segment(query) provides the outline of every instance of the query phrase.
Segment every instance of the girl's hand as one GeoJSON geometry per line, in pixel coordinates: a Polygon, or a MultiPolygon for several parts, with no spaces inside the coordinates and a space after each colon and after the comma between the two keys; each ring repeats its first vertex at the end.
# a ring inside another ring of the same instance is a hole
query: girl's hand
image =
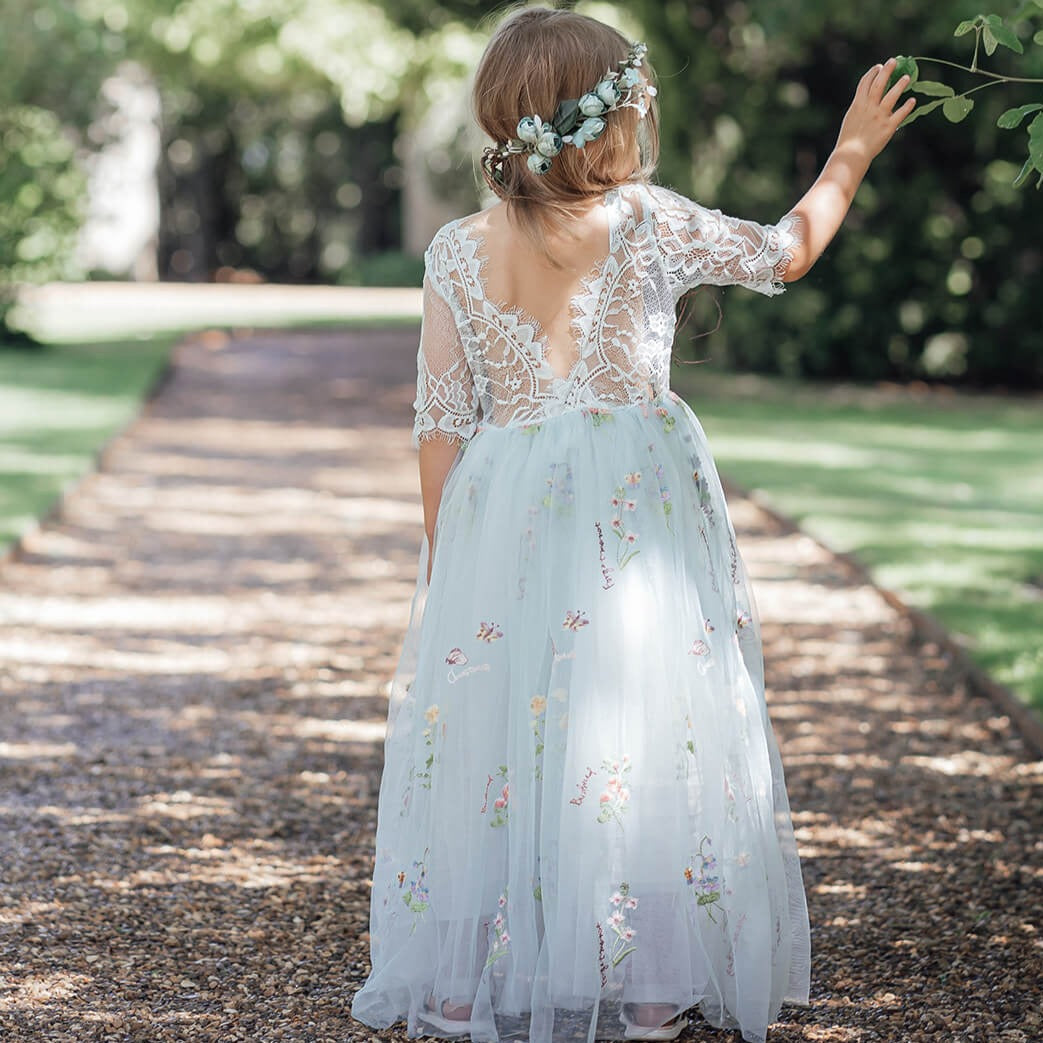
{"type": "Polygon", "coordinates": [[[916,102],[911,96],[898,110],[893,109],[909,82],[909,76],[903,76],[887,91],[887,84],[896,63],[896,58],[890,58],[885,64],[872,66],[860,80],[850,107],[843,121],[837,143],[836,150],[855,155],[865,161],[866,165],[882,151],[901,123],[914,109],[916,102]]]}
{"type": "Polygon", "coordinates": [[[816,181],[791,212],[800,218],[803,235],[792,256],[783,281],[790,282],[800,278],[812,267],[838,231],[871,162],[887,144],[902,121],[914,110],[915,100],[911,97],[895,112],[894,107],[909,81],[909,76],[903,76],[887,91],[887,84],[897,62],[893,57],[882,65],[873,66],[861,78],[851,105],[843,121],[837,143],[816,181]]]}

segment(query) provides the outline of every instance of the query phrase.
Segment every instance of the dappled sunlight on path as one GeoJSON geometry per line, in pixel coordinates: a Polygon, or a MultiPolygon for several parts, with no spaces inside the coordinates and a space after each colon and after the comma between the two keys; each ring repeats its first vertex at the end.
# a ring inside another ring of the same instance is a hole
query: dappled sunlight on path
{"type": "MultiPolygon", "coordinates": [[[[182,345],[166,389],[106,455],[104,468],[70,495],[61,518],[32,535],[0,576],[0,1040],[295,1041],[401,1039],[401,1032],[374,1034],[347,1017],[350,996],[367,973],[366,918],[387,686],[406,625],[421,531],[415,461],[409,442],[416,331],[352,332],[201,337],[182,345]]],[[[783,751],[813,924],[812,1006],[785,1012],[771,1042],[927,1040],[1027,1043],[1043,1038],[1039,985],[1043,977],[1043,771],[992,705],[971,697],[942,652],[915,644],[909,627],[878,594],[806,536],[786,532],[751,502],[733,494],[730,504],[762,617],[772,715],[783,751]]],[[[692,1025],[686,1040],[736,1040],[692,1025]]]]}

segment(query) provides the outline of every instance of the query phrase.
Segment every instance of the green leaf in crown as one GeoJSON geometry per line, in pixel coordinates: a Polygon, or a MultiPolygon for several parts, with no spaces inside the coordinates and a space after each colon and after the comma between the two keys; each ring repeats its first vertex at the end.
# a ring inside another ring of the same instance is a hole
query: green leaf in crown
{"type": "Polygon", "coordinates": [[[559,135],[564,135],[570,132],[578,121],[580,111],[578,99],[569,99],[560,102],[552,120],[552,125],[559,135]]]}

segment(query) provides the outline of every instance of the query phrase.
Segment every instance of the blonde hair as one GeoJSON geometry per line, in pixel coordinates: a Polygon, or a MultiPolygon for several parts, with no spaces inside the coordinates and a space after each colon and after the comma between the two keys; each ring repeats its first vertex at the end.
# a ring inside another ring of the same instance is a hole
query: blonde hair
{"type": "MultiPolygon", "coordinates": [[[[523,6],[511,8],[498,24],[479,62],[472,88],[472,109],[477,124],[498,145],[515,136],[519,118],[530,114],[551,120],[560,101],[587,93],[626,55],[632,43],[616,29],[573,10],[523,6]]],[[[655,96],[648,96],[648,111],[642,120],[636,108],[613,110],[600,137],[581,148],[565,145],[546,174],[538,175],[528,169],[524,152],[506,157],[503,186],[482,172],[486,185],[507,204],[507,217],[514,220],[554,268],[562,268],[546,245],[549,231],[568,234],[570,223],[589,208],[591,201],[612,187],[631,182],[648,182],[655,171],[659,153],[658,111],[655,96]],[[637,145],[636,163],[629,164],[637,145]]],[[[654,71],[645,57],[641,70],[649,85],[655,86],[654,71]]]]}

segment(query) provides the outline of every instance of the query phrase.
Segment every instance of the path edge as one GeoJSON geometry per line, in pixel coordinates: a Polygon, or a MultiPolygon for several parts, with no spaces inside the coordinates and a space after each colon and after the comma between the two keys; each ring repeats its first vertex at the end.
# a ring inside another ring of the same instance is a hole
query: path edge
{"type": "Polygon", "coordinates": [[[124,423],[109,435],[94,452],[81,474],[64,485],[46,510],[33,521],[8,545],[0,553],[0,569],[10,562],[19,560],[26,552],[26,542],[47,526],[59,522],[64,514],[67,502],[105,467],[107,459],[114,447],[152,406],[169,383],[177,367],[177,358],[184,345],[199,335],[199,331],[191,331],[180,336],[172,345],[164,363],[157,372],[139,400],[138,407],[124,423]]]}
{"type": "Polygon", "coordinates": [[[990,700],[1010,721],[1013,729],[1023,741],[1030,755],[1043,759],[1043,721],[1010,689],[993,678],[971,658],[968,652],[934,616],[909,604],[895,591],[883,586],[873,578],[867,566],[851,553],[837,549],[824,540],[811,534],[792,518],[779,511],[758,490],[751,490],[720,476],[727,497],[746,498],[772,519],[788,534],[798,534],[813,541],[827,553],[844,564],[851,574],[863,584],[872,588],[901,616],[910,624],[915,639],[919,644],[934,643],[946,652],[959,669],[971,691],[990,700]]]}

